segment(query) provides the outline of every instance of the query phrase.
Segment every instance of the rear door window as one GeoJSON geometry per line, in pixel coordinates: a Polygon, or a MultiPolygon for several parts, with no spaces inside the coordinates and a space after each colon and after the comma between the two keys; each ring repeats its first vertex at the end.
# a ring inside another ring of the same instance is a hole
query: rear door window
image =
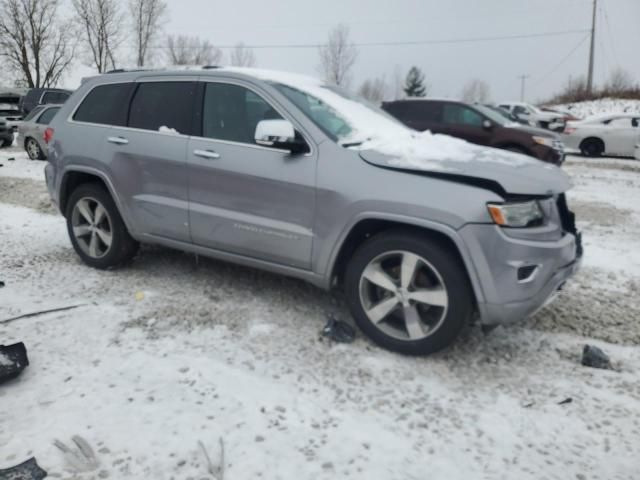
{"type": "Polygon", "coordinates": [[[192,123],[197,82],[177,82],[153,82],[139,83],[130,106],[128,126],[134,128],[148,130],[169,132],[187,135],[192,135],[192,123]]]}
{"type": "Polygon", "coordinates": [[[429,123],[435,123],[439,122],[441,118],[442,108],[441,104],[437,102],[416,100],[416,101],[407,102],[408,118],[411,120],[429,123]]]}
{"type": "Polygon", "coordinates": [[[134,85],[133,83],[120,83],[114,84],[100,85],[94,88],[85,98],[76,111],[73,117],[74,121],[108,125],[125,126],[127,122],[128,101],[134,85]]]}
{"type": "Polygon", "coordinates": [[[59,108],[55,107],[57,108],[50,108],[45,111],[38,119],[35,123],[46,125],[50,123],[50,122],[56,114],[58,112],[59,108]]]}

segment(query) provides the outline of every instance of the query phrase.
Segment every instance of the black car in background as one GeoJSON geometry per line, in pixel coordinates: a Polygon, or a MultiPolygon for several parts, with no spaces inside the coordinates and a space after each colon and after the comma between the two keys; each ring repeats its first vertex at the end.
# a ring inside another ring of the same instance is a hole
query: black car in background
{"type": "Polygon", "coordinates": [[[50,88],[33,88],[27,92],[27,94],[21,99],[20,106],[24,115],[26,115],[38,105],[53,104],[63,104],[69,97],[72,93],[72,91],[62,89],[50,88]]]}
{"type": "Polygon", "coordinates": [[[560,166],[564,160],[564,147],[559,135],[543,129],[526,126],[512,121],[501,112],[498,112],[493,108],[477,104],[467,104],[463,102],[451,100],[419,99],[407,99],[382,103],[383,109],[409,127],[417,130],[449,135],[480,145],[503,149],[532,156],[540,160],[560,166]]]}

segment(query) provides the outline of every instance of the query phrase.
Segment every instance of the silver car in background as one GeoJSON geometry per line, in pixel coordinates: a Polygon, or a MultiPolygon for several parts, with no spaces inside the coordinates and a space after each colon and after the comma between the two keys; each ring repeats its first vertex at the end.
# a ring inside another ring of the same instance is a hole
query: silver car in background
{"type": "Polygon", "coordinates": [[[581,121],[568,122],[563,135],[563,139],[567,150],[578,151],[586,156],[595,157],[605,155],[627,157],[634,157],[634,149],[640,135],[640,113],[635,114],[612,114],[592,117],[581,121]]]}
{"type": "Polygon", "coordinates": [[[66,219],[71,244],[86,265],[105,270],[133,260],[140,242],[154,243],[302,279],[324,289],[341,289],[356,323],[373,341],[388,349],[407,354],[427,354],[448,346],[473,319],[488,327],[525,318],[540,309],[578,269],[582,252],[580,236],[564,195],[571,185],[568,176],[559,168],[524,155],[477,146],[455,138],[412,131],[376,107],[342,89],[309,77],[252,69],[217,68],[194,71],[145,71],[108,74],[86,80],[62,107],[46,131],[49,157],[45,172],[49,193],[66,219]]]}
{"type": "Polygon", "coordinates": [[[18,145],[22,144],[28,155],[31,160],[46,160],[46,154],[47,148],[44,137],[45,131],[47,127],[60,108],[60,105],[43,105],[37,107],[32,110],[18,127],[19,138],[18,139],[18,145]]]}

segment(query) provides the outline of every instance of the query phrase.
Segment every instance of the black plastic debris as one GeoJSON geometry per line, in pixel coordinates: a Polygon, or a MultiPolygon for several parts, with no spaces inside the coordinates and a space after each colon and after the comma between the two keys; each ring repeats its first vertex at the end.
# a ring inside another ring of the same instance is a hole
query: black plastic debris
{"type": "Polygon", "coordinates": [[[582,360],[581,362],[583,366],[586,366],[594,368],[606,369],[610,369],[612,368],[610,360],[608,356],[599,348],[595,346],[589,345],[585,345],[583,349],[582,360]]]}
{"type": "Polygon", "coordinates": [[[41,480],[47,477],[47,472],[38,466],[35,458],[30,458],[30,459],[17,466],[6,469],[0,469],[0,480],[41,480]]]}
{"type": "Polygon", "coordinates": [[[558,405],[562,405],[569,404],[573,402],[573,399],[570,397],[568,397],[563,400],[559,402],[558,401],[558,405]]]}
{"type": "Polygon", "coordinates": [[[0,288],[4,287],[5,286],[5,282],[4,281],[0,281],[0,288]]]}
{"type": "MultiPolygon", "coordinates": [[[[16,377],[29,365],[25,344],[21,342],[12,345],[4,346],[5,345],[0,346],[0,384],[16,377]]],[[[4,478],[0,476],[0,480],[4,478]]]]}
{"type": "Polygon", "coordinates": [[[322,336],[330,339],[331,340],[340,343],[352,343],[355,339],[355,330],[352,326],[345,322],[338,320],[333,315],[328,315],[328,320],[322,331],[322,336]]]}

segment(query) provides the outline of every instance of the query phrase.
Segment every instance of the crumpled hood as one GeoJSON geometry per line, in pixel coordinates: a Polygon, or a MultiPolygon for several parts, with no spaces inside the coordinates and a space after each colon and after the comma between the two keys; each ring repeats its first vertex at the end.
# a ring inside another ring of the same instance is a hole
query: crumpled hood
{"type": "Polygon", "coordinates": [[[387,139],[366,141],[360,147],[360,157],[369,163],[381,167],[406,171],[450,179],[454,181],[458,178],[467,180],[472,179],[479,179],[478,185],[498,184],[504,192],[511,194],[532,195],[549,195],[562,193],[571,188],[570,177],[558,167],[543,162],[529,156],[492,148],[478,146],[456,138],[427,132],[412,133],[408,136],[391,141],[387,139]]]}

